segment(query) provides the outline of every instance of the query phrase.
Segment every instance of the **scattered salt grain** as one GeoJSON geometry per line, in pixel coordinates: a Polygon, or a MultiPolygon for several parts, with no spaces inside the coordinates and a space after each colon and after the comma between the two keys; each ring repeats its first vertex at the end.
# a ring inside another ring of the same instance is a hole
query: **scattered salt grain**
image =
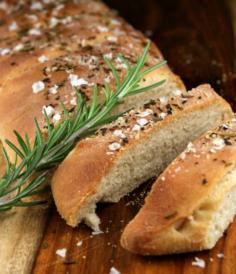
{"type": "Polygon", "coordinates": [[[43,55],[41,55],[38,59],[38,60],[40,63],[44,63],[49,60],[47,56],[43,55]]]}
{"type": "Polygon", "coordinates": [[[219,258],[224,258],[224,254],[222,253],[218,253],[217,256],[219,258]]]}
{"type": "Polygon", "coordinates": [[[206,264],[204,260],[197,257],[194,258],[195,261],[192,262],[192,265],[200,268],[205,268],[206,266],[206,264]]]}
{"type": "Polygon", "coordinates": [[[111,267],[109,274],[121,274],[115,267],[111,267]]]}
{"type": "Polygon", "coordinates": [[[114,151],[119,150],[121,146],[119,143],[115,142],[113,143],[108,146],[109,150],[114,151]]]}
{"type": "Polygon", "coordinates": [[[150,122],[146,119],[144,118],[140,118],[142,119],[138,119],[137,122],[140,126],[144,126],[150,122]]]}
{"type": "Polygon", "coordinates": [[[38,93],[44,90],[45,86],[44,82],[40,81],[33,83],[32,87],[33,93],[37,94],[38,93]]]}
{"type": "Polygon", "coordinates": [[[67,249],[65,248],[60,249],[56,250],[56,255],[57,255],[64,258],[66,257],[67,249]]]}

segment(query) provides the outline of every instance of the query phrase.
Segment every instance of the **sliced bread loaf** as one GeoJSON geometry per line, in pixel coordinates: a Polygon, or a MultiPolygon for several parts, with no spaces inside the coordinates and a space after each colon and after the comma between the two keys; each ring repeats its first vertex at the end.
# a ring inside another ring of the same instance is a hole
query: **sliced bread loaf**
{"type": "Polygon", "coordinates": [[[127,226],[124,231],[121,239],[121,243],[124,248],[135,253],[145,255],[156,255],[196,251],[212,248],[223,234],[236,213],[236,118],[227,122],[213,130],[208,132],[193,143],[189,143],[186,150],[171,163],[154,184],[150,193],[146,199],[144,205],[136,216],[127,226]]]}
{"type": "Polygon", "coordinates": [[[164,97],[156,101],[152,101],[140,108],[131,111],[120,118],[114,123],[101,129],[95,136],[82,140],[68,156],[56,171],[52,181],[52,192],[58,211],[70,226],[75,226],[83,220],[96,231],[99,225],[99,219],[95,213],[96,203],[100,201],[115,202],[151,177],[159,174],[185,147],[189,141],[194,139],[211,127],[219,123],[224,119],[232,115],[230,106],[208,85],[202,85],[192,90],[186,95],[175,96],[170,98],[164,97]]]}

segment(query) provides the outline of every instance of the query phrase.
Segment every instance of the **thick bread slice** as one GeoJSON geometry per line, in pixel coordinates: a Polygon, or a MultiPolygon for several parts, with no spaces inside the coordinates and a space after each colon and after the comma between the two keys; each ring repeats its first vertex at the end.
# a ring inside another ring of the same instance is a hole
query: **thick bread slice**
{"type": "Polygon", "coordinates": [[[142,108],[133,110],[126,114],[116,122],[100,130],[98,135],[82,140],[58,168],[52,180],[52,190],[54,199],[59,212],[69,225],[76,226],[79,222],[84,221],[94,229],[98,229],[99,220],[95,213],[96,203],[100,201],[117,202],[123,196],[151,177],[157,175],[182,151],[189,141],[194,139],[224,118],[232,115],[229,105],[207,85],[202,85],[185,95],[165,98],[145,104],[142,108]]]}
{"type": "Polygon", "coordinates": [[[236,120],[235,118],[229,122],[226,122],[214,130],[208,132],[193,143],[190,143],[185,151],[172,162],[169,166],[160,176],[154,184],[150,193],[146,199],[143,207],[132,221],[126,226],[121,239],[121,243],[124,248],[134,253],[145,255],[156,255],[196,251],[212,248],[216,243],[232,220],[236,212],[236,120]]]}
{"type": "MultiPolygon", "coordinates": [[[[9,0],[5,11],[0,9],[2,21],[0,28],[0,118],[0,139],[4,141],[7,137],[14,142],[16,138],[12,130],[16,130],[23,135],[27,132],[31,140],[35,133],[34,116],[38,119],[40,126],[44,128],[45,122],[42,113],[43,105],[52,107],[50,114],[52,121],[55,114],[61,113],[60,100],[71,110],[75,107],[76,101],[75,91],[72,87],[69,79],[69,75],[77,75],[82,84],[81,89],[89,101],[91,96],[92,86],[97,83],[101,90],[105,80],[114,88],[115,82],[103,58],[105,54],[119,71],[120,78],[124,77],[127,67],[117,56],[118,52],[122,54],[133,64],[141,53],[148,40],[139,32],[134,29],[105,5],[97,1],[67,1],[59,6],[57,1],[51,1],[49,5],[42,3],[36,6],[29,1],[11,4],[9,0]],[[39,82],[41,87],[44,82],[43,90],[37,89],[34,94],[32,86],[39,82]],[[17,24],[15,28],[11,26],[13,21],[17,24]],[[9,14],[11,10],[15,11],[9,14]]],[[[185,92],[185,88],[181,80],[166,65],[146,76],[140,85],[145,86],[165,79],[166,83],[160,87],[147,93],[141,93],[124,101],[116,111],[122,111],[141,104],[150,99],[169,94],[175,91],[185,92]]],[[[156,64],[163,58],[157,47],[152,43],[146,68],[156,64]]]]}

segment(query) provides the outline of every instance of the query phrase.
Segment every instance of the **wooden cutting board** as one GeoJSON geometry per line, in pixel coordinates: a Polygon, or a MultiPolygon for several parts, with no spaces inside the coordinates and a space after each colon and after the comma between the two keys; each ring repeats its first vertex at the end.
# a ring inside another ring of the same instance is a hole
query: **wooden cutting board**
{"type": "MultiPolygon", "coordinates": [[[[136,214],[151,183],[148,183],[139,190],[125,198],[117,204],[100,206],[98,211],[102,221],[103,234],[97,235],[91,235],[91,231],[83,225],[75,229],[68,227],[57,213],[55,208],[50,209],[22,209],[7,215],[1,215],[0,228],[0,274],[11,273],[21,274],[36,273],[58,274],[62,273],[73,274],[107,274],[113,266],[123,274],[174,274],[219,274],[236,274],[236,221],[231,225],[226,234],[217,244],[214,250],[182,255],[143,258],[139,256],[135,256],[122,249],[119,244],[120,235],[126,223],[136,214]],[[203,269],[192,266],[192,262],[196,256],[205,260],[207,266],[203,269]],[[57,249],[66,248],[66,257],[62,258],[56,254],[57,249]]],[[[148,34],[152,34],[152,38],[156,41],[170,65],[183,79],[189,88],[204,82],[208,82],[235,106],[236,94],[235,44],[236,16],[236,0],[201,0],[197,1],[181,0],[177,1],[167,0],[128,0],[124,1],[114,0],[105,1],[112,7],[117,8],[125,18],[137,28],[148,34]]]]}

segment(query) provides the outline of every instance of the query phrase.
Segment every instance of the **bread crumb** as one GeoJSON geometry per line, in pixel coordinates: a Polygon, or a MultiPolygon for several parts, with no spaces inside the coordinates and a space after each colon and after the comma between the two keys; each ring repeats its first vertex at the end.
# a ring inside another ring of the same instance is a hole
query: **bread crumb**
{"type": "Polygon", "coordinates": [[[206,264],[204,260],[197,257],[194,258],[195,261],[192,261],[192,265],[200,268],[205,268],[206,266],[206,264]]]}
{"type": "Polygon", "coordinates": [[[118,271],[115,267],[111,267],[109,274],[120,274],[122,273],[118,271]]]}
{"type": "Polygon", "coordinates": [[[222,253],[218,253],[217,256],[219,258],[224,258],[224,254],[222,253]]]}
{"type": "Polygon", "coordinates": [[[56,250],[56,255],[57,255],[64,258],[66,257],[67,249],[65,248],[60,249],[56,250]]]}
{"type": "Polygon", "coordinates": [[[94,236],[99,235],[105,233],[102,231],[93,231],[92,234],[94,236]]]}
{"type": "Polygon", "coordinates": [[[80,241],[78,241],[76,245],[78,247],[82,246],[83,242],[82,240],[80,241]]]}

